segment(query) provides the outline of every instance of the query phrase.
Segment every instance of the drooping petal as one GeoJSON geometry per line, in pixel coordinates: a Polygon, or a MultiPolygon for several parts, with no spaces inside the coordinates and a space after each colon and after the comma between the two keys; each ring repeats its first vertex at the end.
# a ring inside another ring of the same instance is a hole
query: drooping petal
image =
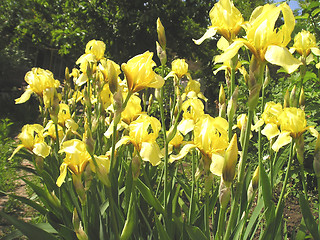
{"type": "Polygon", "coordinates": [[[62,163],[60,167],[60,174],[56,182],[57,186],[60,187],[64,181],[67,174],[67,166],[69,166],[65,163],[62,163]]]}
{"type": "Polygon", "coordinates": [[[287,48],[282,47],[274,45],[272,45],[267,48],[267,50],[265,54],[265,59],[269,62],[276,65],[283,67],[289,74],[295,71],[302,63],[297,59],[293,57],[287,48]]]}
{"type": "Polygon", "coordinates": [[[280,134],[280,132],[276,124],[272,123],[268,123],[261,132],[263,135],[267,136],[267,137],[270,142],[270,138],[271,139],[280,134]]]}
{"type": "Polygon", "coordinates": [[[21,150],[24,146],[25,145],[21,144],[17,146],[17,147],[12,154],[8,160],[11,160],[17,152],[21,150]]]}
{"type": "Polygon", "coordinates": [[[161,158],[162,156],[160,148],[156,142],[151,142],[153,143],[147,142],[143,142],[141,146],[140,155],[143,161],[147,161],[151,163],[154,166],[156,166],[160,164],[161,162],[161,158]]]}
{"type": "Polygon", "coordinates": [[[212,154],[212,161],[210,165],[210,171],[215,175],[220,176],[222,175],[222,171],[224,163],[225,160],[223,156],[219,154],[212,154]]]}
{"type": "Polygon", "coordinates": [[[190,150],[196,147],[196,145],[189,143],[191,144],[188,144],[184,145],[182,149],[180,150],[179,154],[175,155],[171,155],[169,161],[171,163],[177,160],[179,160],[183,158],[188,154],[190,150]]]}
{"type": "Polygon", "coordinates": [[[217,28],[213,27],[209,27],[202,37],[201,38],[197,40],[193,39],[194,43],[198,45],[199,45],[205,40],[212,37],[216,34],[217,30],[217,28]]]}
{"type": "Polygon", "coordinates": [[[231,59],[237,54],[239,50],[244,44],[244,41],[246,40],[241,40],[239,39],[238,41],[234,41],[225,51],[225,52],[220,55],[216,56],[215,59],[215,63],[222,63],[231,59]]]}
{"type": "Polygon", "coordinates": [[[30,97],[33,92],[30,88],[27,88],[26,90],[19,98],[15,99],[15,104],[20,104],[26,102],[28,100],[29,100],[30,97]]]}
{"type": "Polygon", "coordinates": [[[278,152],[280,148],[288,144],[292,141],[292,137],[290,136],[290,132],[283,131],[285,132],[281,132],[278,137],[274,144],[272,145],[272,149],[276,152],[278,152]]]}
{"type": "Polygon", "coordinates": [[[44,158],[46,158],[50,153],[51,148],[44,142],[39,142],[41,143],[36,143],[34,146],[33,152],[38,156],[40,156],[44,158]]]}

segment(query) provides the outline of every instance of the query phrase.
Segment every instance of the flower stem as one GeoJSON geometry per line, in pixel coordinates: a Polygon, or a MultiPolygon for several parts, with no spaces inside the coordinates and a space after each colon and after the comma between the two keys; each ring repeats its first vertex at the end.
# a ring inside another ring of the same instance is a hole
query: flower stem
{"type": "Polygon", "coordinates": [[[275,214],[276,217],[279,211],[280,206],[284,197],[285,191],[286,191],[286,187],[288,180],[290,170],[293,157],[293,147],[294,145],[292,140],[290,147],[289,159],[287,167],[287,169],[285,177],[282,188],[281,192],[276,209],[275,214]]]}
{"type": "Polygon", "coordinates": [[[254,110],[250,109],[249,108],[248,114],[248,118],[245,135],[242,158],[240,162],[239,175],[238,182],[237,180],[236,187],[236,192],[234,196],[234,198],[232,202],[231,211],[228,224],[227,225],[226,233],[224,237],[225,240],[229,240],[230,238],[231,232],[233,229],[235,225],[238,218],[238,214],[239,206],[243,188],[243,183],[245,174],[245,166],[247,158],[248,149],[249,141],[251,130],[251,125],[253,118],[254,114],[254,110]]]}
{"type": "Polygon", "coordinates": [[[215,240],[219,240],[223,239],[223,232],[224,232],[223,230],[225,226],[225,221],[226,207],[224,207],[220,206],[220,210],[219,214],[218,225],[217,232],[215,238],[215,240]]]}

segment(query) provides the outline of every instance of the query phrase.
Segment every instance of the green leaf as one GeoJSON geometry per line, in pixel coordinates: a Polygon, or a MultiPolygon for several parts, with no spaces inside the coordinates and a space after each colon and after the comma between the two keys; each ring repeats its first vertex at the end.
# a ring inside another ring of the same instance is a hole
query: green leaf
{"type": "Polygon", "coordinates": [[[306,226],[312,235],[314,239],[320,239],[320,235],[319,234],[317,225],[315,220],[311,212],[308,202],[304,197],[302,193],[299,198],[299,201],[302,213],[306,226]]]}
{"type": "Polygon", "coordinates": [[[155,212],[154,217],[155,221],[157,230],[159,234],[160,239],[163,240],[161,239],[166,240],[170,240],[170,238],[167,233],[167,231],[166,231],[158,218],[158,217],[155,212]]]}
{"type": "Polygon", "coordinates": [[[255,230],[259,224],[257,223],[259,215],[262,218],[263,215],[260,215],[261,212],[264,206],[264,201],[261,200],[263,199],[260,199],[257,204],[250,218],[247,226],[245,229],[244,238],[242,239],[249,239],[250,234],[250,232],[253,237],[255,230]]]}
{"type": "Polygon", "coordinates": [[[31,200],[24,197],[13,194],[6,193],[0,190],[0,193],[2,193],[9,196],[22,202],[23,203],[24,203],[32,207],[36,210],[41,214],[45,216],[47,214],[47,210],[43,207],[34,201],[31,200]]]}
{"type": "Polygon", "coordinates": [[[38,227],[29,223],[24,222],[12,216],[6,214],[2,212],[0,212],[0,216],[1,216],[6,219],[18,229],[26,236],[30,239],[42,239],[51,240],[55,240],[58,239],[51,234],[41,228],[38,227]]]}
{"type": "Polygon", "coordinates": [[[313,10],[311,14],[314,18],[320,11],[320,8],[316,8],[318,9],[313,10]]]}
{"type": "Polygon", "coordinates": [[[149,204],[159,213],[161,213],[164,215],[165,215],[165,211],[163,207],[160,203],[158,199],[154,196],[151,190],[150,190],[139,178],[136,183],[136,185],[138,189],[142,195],[143,197],[147,202],[149,204]]]}
{"type": "Polygon", "coordinates": [[[194,226],[190,226],[186,224],[185,227],[186,230],[191,240],[207,240],[207,237],[205,235],[198,227],[194,226]]]}
{"type": "Polygon", "coordinates": [[[261,185],[262,189],[262,193],[265,206],[268,208],[271,206],[272,200],[272,190],[270,185],[270,181],[266,172],[265,171],[264,167],[263,166],[259,168],[260,180],[261,185]]]}

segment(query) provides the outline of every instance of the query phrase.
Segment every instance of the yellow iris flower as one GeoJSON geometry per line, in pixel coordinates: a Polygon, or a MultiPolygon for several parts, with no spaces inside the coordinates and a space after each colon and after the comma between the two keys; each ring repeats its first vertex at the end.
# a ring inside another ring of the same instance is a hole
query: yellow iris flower
{"type": "Polygon", "coordinates": [[[192,79],[190,79],[184,91],[184,92],[181,97],[182,97],[183,101],[186,97],[191,98],[199,98],[204,100],[205,101],[209,100],[202,94],[201,90],[201,86],[200,82],[192,79]]]}
{"type": "Polygon", "coordinates": [[[282,67],[289,73],[291,73],[297,69],[301,64],[299,60],[294,58],[286,47],[291,39],[291,34],[295,25],[295,19],[291,9],[286,3],[284,3],[277,6],[273,4],[271,5],[267,4],[256,8],[253,12],[248,23],[244,24],[244,27],[246,31],[246,38],[241,38],[235,39],[233,43],[227,48],[223,54],[215,57],[215,62],[224,62],[233,58],[237,54],[239,49],[243,46],[246,46],[252,53],[257,60],[262,63],[268,62],[282,67]],[[284,23],[281,27],[276,28],[275,25],[282,11],[284,23]]]}
{"type": "Polygon", "coordinates": [[[188,143],[184,145],[179,154],[175,155],[171,155],[169,161],[172,162],[181,159],[186,156],[191,149],[196,148],[200,151],[203,156],[205,167],[206,168],[210,169],[211,172],[216,175],[221,176],[224,163],[225,159],[224,160],[225,151],[228,146],[228,122],[224,118],[218,117],[214,118],[209,115],[205,114],[199,118],[194,127],[194,138],[193,143],[188,143]]]}
{"type": "Polygon", "coordinates": [[[217,32],[229,41],[233,40],[239,32],[241,28],[241,26],[244,22],[241,12],[235,7],[232,1],[228,0],[221,0],[215,4],[213,8],[211,9],[209,14],[211,22],[211,25],[203,36],[199,39],[193,41],[197,44],[200,44],[206,39],[213,37],[217,32]]]}
{"type": "Polygon", "coordinates": [[[268,140],[269,140],[280,134],[280,132],[278,128],[280,124],[279,117],[283,110],[282,107],[283,106],[279,103],[275,103],[271,101],[266,103],[264,111],[261,116],[261,119],[253,126],[252,130],[256,130],[264,124],[266,124],[264,128],[261,132],[263,135],[267,136],[268,140]]]}
{"type": "Polygon", "coordinates": [[[21,142],[14,151],[10,158],[8,159],[12,159],[12,158],[20,149],[25,148],[29,150],[35,154],[35,155],[40,156],[44,158],[48,156],[50,152],[51,148],[46,143],[44,140],[44,136],[43,134],[44,130],[43,126],[42,126],[38,124],[28,124],[23,126],[22,130],[18,137],[21,142]]]}
{"type": "Polygon", "coordinates": [[[29,84],[27,87],[26,91],[22,94],[20,98],[14,100],[16,104],[20,104],[26,102],[30,97],[32,93],[34,93],[38,95],[38,96],[42,98],[45,90],[48,88],[56,88],[60,86],[60,82],[59,81],[54,79],[52,72],[39,68],[32,68],[32,70],[26,73],[25,77],[25,81],[29,84]]]}
{"type": "Polygon", "coordinates": [[[194,129],[195,124],[202,115],[204,115],[204,106],[201,100],[196,98],[192,98],[188,99],[182,104],[183,116],[177,128],[183,135],[185,135],[194,129]]]}
{"type": "Polygon", "coordinates": [[[106,47],[105,43],[103,41],[93,40],[92,40],[87,43],[85,51],[86,54],[93,54],[95,57],[97,61],[98,61],[104,57],[104,55],[106,47]]]}
{"type": "Polygon", "coordinates": [[[153,67],[157,65],[152,59],[153,53],[147,51],[144,53],[136,56],[130,59],[127,63],[123,63],[121,66],[126,78],[128,89],[128,91],[132,93],[137,92],[148,87],[157,88],[161,88],[164,84],[164,79],[153,71],[153,67]]]}
{"type": "Polygon", "coordinates": [[[60,187],[64,181],[66,177],[67,173],[67,169],[69,169],[70,170],[72,174],[79,175],[84,171],[87,165],[91,159],[91,157],[86,148],[86,144],[82,141],[77,139],[72,139],[74,140],[69,140],[64,142],[61,146],[59,153],[65,153],[66,155],[63,162],[60,167],[60,174],[56,182],[57,186],[60,187]]]}
{"type": "Polygon", "coordinates": [[[284,108],[279,117],[278,118],[280,124],[281,132],[272,147],[273,150],[277,152],[281,147],[286,145],[292,141],[292,139],[297,139],[307,130],[311,131],[310,132],[313,136],[317,136],[318,134],[316,130],[312,127],[311,126],[307,126],[307,122],[305,118],[305,114],[304,111],[299,108],[289,107],[291,108],[284,108]]]}
{"type": "Polygon", "coordinates": [[[161,124],[159,120],[153,117],[151,117],[146,114],[141,114],[136,120],[130,123],[129,128],[129,136],[123,136],[116,145],[117,150],[121,145],[129,143],[129,142],[133,144],[135,148],[139,153],[143,161],[148,161],[154,166],[155,166],[161,163],[161,158],[162,156],[160,148],[157,143],[156,140],[158,136],[159,132],[161,128],[161,124]]]}
{"type": "Polygon", "coordinates": [[[320,51],[317,45],[316,39],[314,35],[308,31],[304,30],[303,30],[297,34],[294,39],[294,44],[292,48],[290,48],[290,51],[293,52],[295,51],[305,58],[312,52],[314,54],[318,56],[320,55],[320,51]]]}

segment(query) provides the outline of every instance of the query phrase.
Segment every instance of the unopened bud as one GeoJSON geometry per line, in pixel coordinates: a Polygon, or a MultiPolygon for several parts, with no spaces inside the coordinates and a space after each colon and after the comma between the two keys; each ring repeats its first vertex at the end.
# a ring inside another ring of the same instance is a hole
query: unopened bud
{"type": "Polygon", "coordinates": [[[297,107],[298,103],[297,95],[296,86],[294,86],[290,94],[290,107],[297,107]]]}
{"type": "Polygon", "coordinates": [[[253,175],[252,179],[249,185],[247,193],[247,198],[250,202],[250,200],[258,188],[259,184],[259,166],[258,166],[255,171],[253,175]]]}
{"type": "Polygon", "coordinates": [[[284,97],[284,102],[283,107],[286,108],[290,107],[290,98],[289,89],[287,89],[284,97]]]}
{"type": "Polygon", "coordinates": [[[38,170],[42,171],[44,166],[44,161],[43,157],[39,156],[36,156],[35,160],[36,166],[38,170]]]}
{"type": "Polygon", "coordinates": [[[228,121],[233,121],[233,118],[235,114],[237,107],[238,91],[238,86],[237,86],[232,95],[230,100],[228,102],[227,113],[228,117],[228,121]]]}
{"type": "Polygon", "coordinates": [[[210,192],[213,186],[213,181],[214,177],[212,173],[208,173],[205,177],[204,188],[205,186],[205,192],[208,193],[210,192]]]}
{"type": "Polygon", "coordinates": [[[167,61],[167,57],[166,52],[160,45],[156,40],[156,45],[157,55],[160,60],[161,64],[161,65],[165,65],[167,61]]]}
{"type": "Polygon", "coordinates": [[[120,89],[113,95],[113,99],[114,103],[113,102],[115,112],[121,113],[123,111],[122,107],[123,109],[123,98],[121,90],[120,89]]]}
{"type": "Polygon", "coordinates": [[[259,97],[261,86],[261,85],[257,83],[253,88],[249,90],[249,94],[248,103],[249,110],[254,110],[258,103],[259,97]]]}
{"type": "Polygon", "coordinates": [[[72,220],[74,230],[76,234],[78,239],[83,240],[87,240],[88,238],[87,234],[84,231],[79,217],[77,212],[76,208],[74,208],[72,220]]]}
{"type": "Polygon", "coordinates": [[[301,166],[302,164],[303,166],[304,158],[304,138],[302,134],[300,137],[299,135],[299,137],[295,139],[296,148],[297,158],[301,166]]]}
{"type": "Polygon", "coordinates": [[[160,88],[155,88],[155,96],[158,101],[161,97],[161,95],[160,88]]]}
{"type": "Polygon", "coordinates": [[[302,110],[304,110],[305,106],[305,96],[303,87],[302,87],[300,92],[299,101],[299,105],[302,110]]]}
{"type": "Polygon", "coordinates": [[[224,88],[222,84],[220,85],[219,96],[219,104],[221,105],[225,103],[226,102],[226,98],[224,88]]]}
{"type": "Polygon", "coordinates": [[[116,70],[114,66],[112,61],[108,60],[107,63],[108,80],[109,86],[110,91],[114,94],[118,91],[118,75],[116,70]]]}
{"type": "Polygon", "coordinates": [[[221,208],[225,209],[227,207],[231,197],[231,188],[226,186],[223,180],[221,178],[221,181],[219,191],[219,200],[221,208]]]}
{"type": "Polygon", "coordinates": [[[110,166],[110,156],[109,151],[106,155],[96,156],[94,156],[95,161],[97,165],[96,168],[96,173],[98,177],[98,178],[107,188],[111,187],[111,183],[109,178],[110,166]]]}
{"type": "Polygon", "coordinates": [[[89,154],[92,155],[94,154],[94,141],[92,137],[91,129],[90,129],[88,124],[86,120],[84,127],[85,129],[85,131],[83,135],[83,141],[85,142],[86,148],[89,154]]]}
{"type": "Polygon", "coordinates": [[[132,172],[133,180],[137,180],[140,174],[141,161],[140,160],[138,156],[136,156],[132,158],[132,172]]]}
{"type": "Polygon", "coordinates": [[[263,85],[264,90],[266,88],[270,81],[270,72],[268,67],[266,64],[265,73],[265,79],[263,85]]]}
{"type": "Polygon", "coordinates": [[[166,47],[166,39],[165,30],[159,18],[157,20],[157,30],[158,38],[160,45],[162,48],[163,49],[167,48],[166,47]]]}
{"type": "Polygon", "coordinates": [[[223,167],[222,172],[222,177],[224,182],[227,187],[230,187],[233,180],[234,180],[238,155],[237,136],[238,135],[234,134],[225,153],[225,158],[223,167]]]}
{"type": "Polygon", "coordinates": [[[69,83],[70,77],[70,75],[68,67],[66,67],[65,70],[65,79],[67,83],[69,83]]]}
{"type": "Polygon", "coordinates": [[[81,202],[84,203],[86,202],[86,195],[84,187],[81,180],[81,174],[77,175],[76,174],[72,174],[73,184],[77,194],[78,194],[78,196],[81,202]]]}

